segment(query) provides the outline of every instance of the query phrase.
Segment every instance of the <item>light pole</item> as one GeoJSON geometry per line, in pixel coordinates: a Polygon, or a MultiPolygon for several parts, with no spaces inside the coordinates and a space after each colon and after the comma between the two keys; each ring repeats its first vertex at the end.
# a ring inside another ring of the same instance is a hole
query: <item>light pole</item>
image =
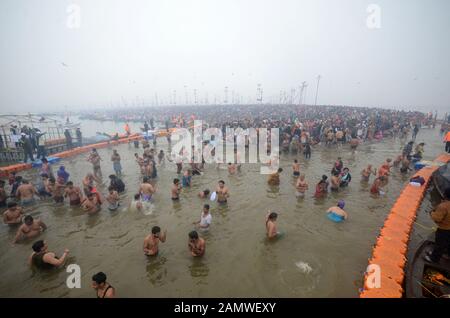
{"type": "Polygon", "coordinates": [[[299,105],[302,105],[303,103],[303,98],[306,86],[307,86],[306,81],[302,82],[302,84],[300,88],[300,92],[299,105]]]}
{"type": "Polygon", "coordinates": [[[315,103],[315,107],[317,104],[318,92],[319,88],[319,84],[321,77],[321,75],[318,75],[317,78],[317,86],[316,90],[315,103]]]}

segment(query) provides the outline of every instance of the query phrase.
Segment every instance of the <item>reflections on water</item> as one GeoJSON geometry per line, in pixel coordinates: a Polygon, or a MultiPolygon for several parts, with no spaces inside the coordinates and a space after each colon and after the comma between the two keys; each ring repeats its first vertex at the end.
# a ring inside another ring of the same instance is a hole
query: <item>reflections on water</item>
{"type": "MultiPolygon", "coordinates": [[[[69,290],[65,283],[68,276],[64,269],[45,273],[32,272],[26,264],[33,240],[12,246],[15,229],[4,225],[0,231],[0,280],[2,284],[0,296],[35,297],[92,297],[96,294],[90,288],[92,274],[104,271],[121,297],[341,297],[356,297],[376,237],[386,215],[408,178],[393,168],[385,196],[370,196],[368,183],[360,182],[359,173],[369,162],[378,168],[387,157],[394,158],[401,150],[403,141],[390,139],[380,143],[362,144],[355,153],[345,146],[341,149],[313,148],[312,158],[308,161],[298,155],[302,173],[305,173],[309,188],[304,198],[296,198],[291,166],[296,155],[283,155],[281,159],[281,185],[271,187],[267,185],[267,175],[259,175],[259,165],[244,164],[240,173],[229,177],[227,170],[208,165],[203,176],[192,177],[192,187],[182,190],[180,202],[170,200],[170,187],[176,174],[175,164],[166,162],[166,167],[158,167],[157,191],[153,203],[146,205],[143,211],[129,207],[139,187],[141,177],[134,159],[135,147],[126,143],[115,147],[121,156],[126,191],[121,196],[121,207],[115,212],[108,211],[105,203],[100,214],[89,216],[79,209],[46,201],[28,208],[25,212],[41,218],[49,227],[40,237],[48,242],[50,250],[60,256],[65,247],[70,250],[69,262],[81,265],[82,288],[69,290]],[[328,175],[337,156],[341,156],[345,166],[349,167],[353,177],[349,187],[320,199],[313,198],[315,185],[323,174],[328,175]],[[193,228],[192,222],[198,221],[204,203],[211,204],[212,225],[208,233],[200,233],[206,242],[206,254],[201,258],[192,258],[187,248],[188,234],[193,228]],[[143,254],[142,247],[144,238],[155,224],[167,230],[167,241],[160,244],[158,257],[148,257],[143,254]],[[207,188],[214,189],[220,179],[225,180],[231,195],[226,205],[220,205],[207,199],[200,199],[196,193],[207,188]],[[270,242],[266,239],[264,219],[268,210],[278,212],[277,228],[285,234],[283,238],[270,242]],[[325,210],[340,199],[345,199],[349,219],[341,223],[333,223],[325,217],[325,210]]],[[[81,185],[81,179],[92,167],[83,156],[62,160],[75,184],[81,185]]],[[[438,130],[422,129],[418,139],[426,141],[425,160],[434,159],[442,150],[438,130]]],[[[98,188],[104,195],[107,191],[107,176],[114,172],[110,159],[112,148],[100,149],[104,182],[98,188]]],[[[37,171],[27,171],[23,175],[36,181],[37,171]]],[[[162,139],[156,148],[168,150],[162,139]]]]}

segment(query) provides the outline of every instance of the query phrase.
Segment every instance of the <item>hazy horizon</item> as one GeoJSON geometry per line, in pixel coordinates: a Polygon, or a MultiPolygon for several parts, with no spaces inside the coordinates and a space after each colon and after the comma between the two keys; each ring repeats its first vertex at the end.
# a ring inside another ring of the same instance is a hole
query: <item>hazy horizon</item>
{"type": "Polygon", "coordinates": [[[284,0],[280,1],[233,0],[225,1],[185,0],[132,1],[106,0],[39,1],[5,0],[0,3],[1,35],[0,50],[0,103],[1,113],[32,113],[114,107],[133,107],[145,105],[194,103],[196,93],[198,103],[223,103],[225,99],[225,85],[228,89],[228,102],[256,103],[258,83],[263,89],[263,103],[288,102],[293,88],[294,102],[299,99],[300,84],[308,82],[304,103],[314,105],[317,80],[317,75],[321,75],[317,105],[341,105],[418,110],[424,112],[437,110],[441,115],[450,108],[450,43],[448,36],[450,29],[450,2],[443,0],[422,1],[418,0],[379,1],[375,0],[307,1],[284,0]],[[376,4],[381,11],[377,14],[369,4],[376,4]]]}

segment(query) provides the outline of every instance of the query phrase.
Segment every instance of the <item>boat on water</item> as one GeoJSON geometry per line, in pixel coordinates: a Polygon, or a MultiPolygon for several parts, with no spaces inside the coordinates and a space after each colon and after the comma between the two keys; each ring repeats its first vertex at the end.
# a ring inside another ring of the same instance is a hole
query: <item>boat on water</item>
{"type": "Polygon", "coordinates": [[[112,140],[114,136],[105,133],[99,132],[97,132],[95,136],[89,137],[85,137],[83,140],[83,144],[86,145],[93,144],[101,142],[104,142],[112,140]]]}
{"type": "Polygon", "coordinates": [[[415,253],[413,259],[409,261],[406,272],[405,287],[405,296],[408,298],[450,298],[450,259],[442,257],[439,263],[431,263],[425,260],[424,256],[432,252],[434,245],[434,239],[431,237],[422,242],[422,243],[415,253]]]}

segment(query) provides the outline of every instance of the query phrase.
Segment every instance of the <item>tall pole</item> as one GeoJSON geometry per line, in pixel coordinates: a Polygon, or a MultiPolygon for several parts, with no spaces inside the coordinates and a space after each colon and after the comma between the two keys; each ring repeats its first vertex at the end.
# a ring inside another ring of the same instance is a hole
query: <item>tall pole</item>
{"type": "Polygon", "coordinates": [[[319,86],[319,84],[321,76],[322,75],[318,75],[317,78],[317,86],[316,91],[315,102],[315,106],[317,105],[317,101],[319,86]]]}
{"type": "Polygon", "coordinates": [[[305,105],[306,105],[307,93],[308,83],[307,85],[306,83],[304,92],[304,96],[303,100],[305,105]]]}
{"type": "Polygon", "coordinates": [[[229,87],[225,86],[224,91],[224,104],[228,104],[228,88],[229,87]]]}
{"type": "Polygon", "coordinates": [[[299,104],[301,105],[305,103],[303,103],[304,97],[305,89],[307,85],[305,80],[304,82],[302,82],[300,94],[300,100],[299,104]]]}

